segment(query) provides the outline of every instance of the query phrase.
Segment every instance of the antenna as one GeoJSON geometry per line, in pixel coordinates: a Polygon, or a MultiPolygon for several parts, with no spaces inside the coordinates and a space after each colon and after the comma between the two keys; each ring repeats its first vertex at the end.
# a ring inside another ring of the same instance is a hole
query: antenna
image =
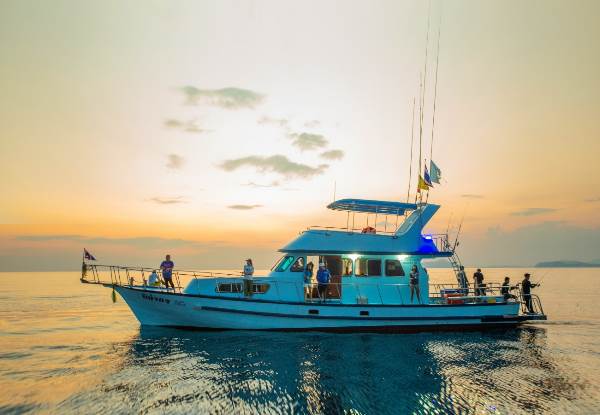
{"type": "Polygon", "coordinates": [[[454,246],[453,250],[455,250],[458,243],[459,236],[461,231],[463,222],[465,217],[468,204],[465,207],[458,229],[454,244],[454,246]]]}
{"type": "Polygon", "coordinates": [[[412,177],[413,152],[414,134],[414,123],[415,107],[415,103],[416,99],[413,95],[412,115],[411,138],[410,156],[409,173],[408,187],[407,198],[407,203],[409,202],[410,198],[410,192],[412,177]]]}
{"type": "Polygon", "coordinates": [[[451,212],[449,218],[447,228],[446,235],[450,234],[449,233],[451,222],[453,214],[453,212],[451,212]]]}
{"type": "Polygon", "coordinates": [[[441,25],[442,13],[440,10],[440,14],[438,30],[437,50],[435,76],[434,91],[433,109],[432,122],[431,142],[430,149],[430,161],[432,160],[434,136],[435,122],[436,105],[437,95],[438,74],[439,62],[440,41],[441,31],[441,25]]]}
{"type": "MultiPolygon", "coordinates": [[[[422,169],[422,144],[423,126],[424,110],[426,90],[427,74],[428,52],[429,36],[430,28],[431,6],[431,0],[429,1],[428,10],[427,28],[426,39],[425,59],[424,66],[424,73],[422,83],[420,113],[419,143],[419,175],[421,175],[422,169]]],[[[422,203],[422,192],[420,192],[420,198],[422,203]]]]}
{"type": "Polygon", "coordinates": [[[333,195],[333,202],[335,202],[336,198],[336,182],[334,179],[333,195]]]}

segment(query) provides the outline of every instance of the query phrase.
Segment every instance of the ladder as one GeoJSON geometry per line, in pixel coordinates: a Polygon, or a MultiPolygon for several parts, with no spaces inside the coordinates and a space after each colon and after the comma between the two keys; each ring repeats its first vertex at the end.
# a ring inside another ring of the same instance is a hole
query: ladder
{"type": "MultiPolygon", "coordinates": [[[[460,276],[459,278],[459,273],[461,270],[460,268],[462,264],[458,255],[455,250],[452,250],[452,256],[448,257],[456,277],[459,287],[462,287],[463,282],[462,282],[460,276]]],[[[465,278],[464,282],[467,286],[465,288],[469,289],[469,283],[465,273],[465,278]]]]}

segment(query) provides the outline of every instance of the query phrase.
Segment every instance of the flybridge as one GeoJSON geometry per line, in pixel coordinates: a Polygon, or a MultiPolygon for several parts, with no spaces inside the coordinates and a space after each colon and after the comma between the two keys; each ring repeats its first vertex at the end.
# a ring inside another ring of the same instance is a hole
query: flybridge
{"type": "Polygon", "coordinates": [[[417,204],[388,201],[384,201],[361,199],[340,199],[328,205],[327,208],[333,210],[353,212],[371,213],[387,215],[396,215],[400,216],[406,214],[404,212],[416,210],[419,206],[417,204]]]}

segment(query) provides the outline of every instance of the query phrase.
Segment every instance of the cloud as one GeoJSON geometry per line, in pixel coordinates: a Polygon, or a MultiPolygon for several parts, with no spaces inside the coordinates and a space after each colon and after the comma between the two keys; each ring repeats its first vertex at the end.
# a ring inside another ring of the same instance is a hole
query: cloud
{"type": "Polygon", "coordinates": [[[591,203],[600,202],[600,197],[596,197],[594,198],[590,198],[583,200],[586,202],[591,203]]]}
{"type": "Polygon", "coordinates": [[[168,161],[166,165],[166,167],[170,168],[171,169],[181,169],[183,166],[185,162],[184,158],[176,154],[169,154],[168,157],[168,161]]]}
{"type": "Polygon", "coordinates": [[[30,241],[42,241],[59,240],[67,241],[77,240],[81,240],[85,238],[80,235],[22,235],[16,237],[17,240],[30,241]]]}
{"type": "Polygon", "coordinates": [[[324,136],[318,134],[304,133],[296,134],[298,133],[293,133],[288,136],[293,139],[292,144],[298,147],[303,151],[316,149],[326,147],[328,143],[324,136]]]}
{"type": "Polygon", "coordinates": [[[277,173],[286,178],[309,178],[323,173],[328,168],[328,164],[322,164],[316,167],[290,161],[285,155],[275,155],[266,157],[254,155],[236,159],[226,160],[219,166],[224,170],[230,172],[245,166],[254,167],[257,171],[262,173],[269,172],[277,173]]]}
{"type": "Polygon", "coordinates": [[[280,183],[277,181],[273,181],[269,184],[261,184],[253,182],[249,182],[244,184],[244,186],[246,186],[254,188],[269,188],[276,187],[280,186],[280,183]]]}
{"type": "Polygon", "coordinates": [[[307,128],[316,128],[320,126],[321,125],[320,121],[316,120],[312,120],[304,123],[304,127],[307,128]]]}
{"type": "Polygon", "coordinates": [[[166,119],[164,125],[168,128],[173,129],[177,129],[181,130],[185,132],[194,133],[198,133],[198,134],[210,132],[211,130],[201,128],[198,124],[196,120],[183,121],[175,119],[166,119]]]}
{"type": "Polygon", "coordinates": [[[265,125],[274,125],[283,128],[287,128],[289,124],[289,120],[281,118],[282,119],[267,117],[269,116],[263,116],[258,120],[258,124],[265,125]]]}
{"type": "Polygon", "coordinates": [[[153,197],[148,200],[150,201],[159,204],[163,205],[167,205],[184,203],[188,203],[186,199],[182,196],[176,196],[174,197],[153,197]]]}
{"type": "Polygon", "coordinates": [[[180,90],[186,98],[186,103],[190,105],[197,105],[203,103],[228,109],[241,109],[246,108],[253,109],[263,101],[265,96],[259,93],[249,90],[233,87],[218,89],[200,89],[193,86],[185,86],[180,88],[180,90]]]}
{"type": "Polygon", "coordinates": [[[461,194],[460,196],[461,198],[476,199],[483,199],[484,197],[483,195],[479,194],[461,194]]]}
{"type": "Polygon", "coordinates": [[[251,210],[253,209],[262,207],[262,205],[254,204],[256,205],[251,205],[235,204],[237,205],[232,205],[228,206],[229,209],[240,210],[251,210]]]}
{"type": "Polygon", "coordinates": [[[515,216],[534,216],[557,211],[559,209],[549,208],[527,208],[517,211],[511,212],[510,215],[515,216]]]}
{"type": "Polygon", "coordinates": [[[105,237],[87,237],[79,235],[24,235],[15,237],[17,240],[30,241],[79,241],[86,244],[91,245],[108,244],[127,245],[143,248],[158,248],[166,246],[171,247],[177,247],[191,245],[202,245],[201,243],[194,241],[179,239],[173,239],[154,237],[111,238],[105,237]]]}
{"type": "Polygon", "coordinates": [[[333,149],[335,150],[329,150],[324,152],[320,154],[320,157],[329,160],[339,160],[343,158],[345,153],[341,150],[333,149]]]}

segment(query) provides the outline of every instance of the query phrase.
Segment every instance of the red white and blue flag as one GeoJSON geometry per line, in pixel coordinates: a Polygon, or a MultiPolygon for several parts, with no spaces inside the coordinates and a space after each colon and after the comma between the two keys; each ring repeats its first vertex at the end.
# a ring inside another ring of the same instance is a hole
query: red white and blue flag
{"type": "Polygon", "coordinates": [[[89,260],[95,261],[96,259],[95,257],[84,248],[84,259],[89,260]]]}

